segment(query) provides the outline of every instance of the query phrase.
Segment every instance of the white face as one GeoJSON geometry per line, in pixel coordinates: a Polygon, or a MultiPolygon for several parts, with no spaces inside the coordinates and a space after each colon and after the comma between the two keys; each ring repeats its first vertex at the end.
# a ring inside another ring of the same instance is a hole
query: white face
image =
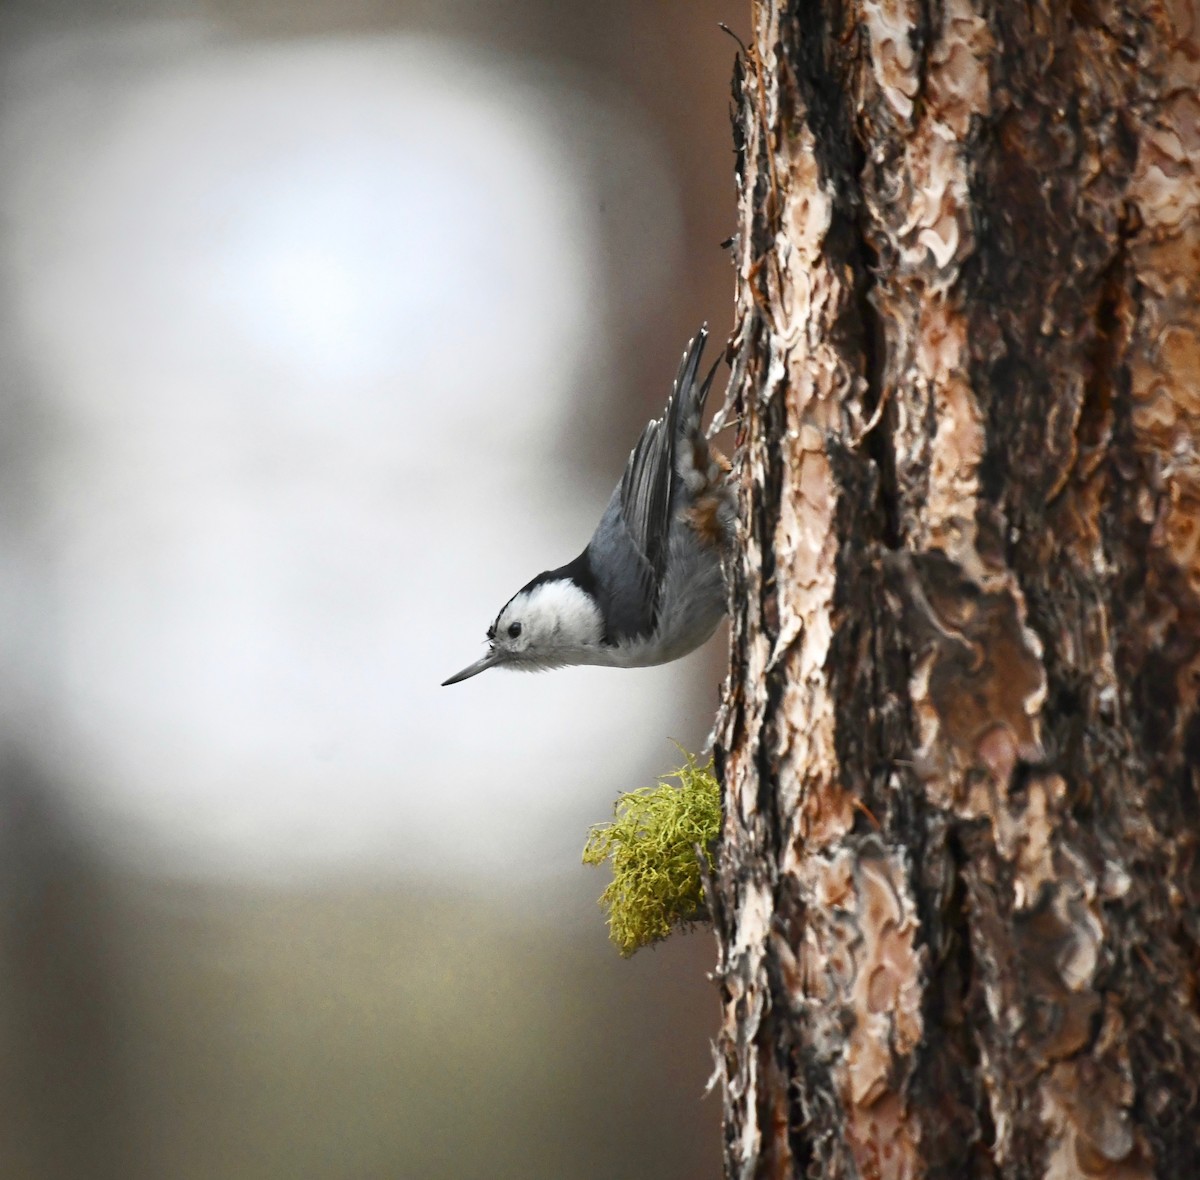
{"type": "Polygon", "coordinates": [[[447,685],[458,683],[492,667],[501,666],[530,671],[569,665],[612,662],[606,656],[611,650],[602,646],[604,628],[600,611],[591,597],[569,578],[555,577],[522,590],[504,607],[488,632],[489,650],[486,655],[443,683],[447,685]]]}
{"type": "Polygon", "coordinates": [[[547,668],[586,661],[588,650],[600,646],[603,634],[603,625],[599,610],[591,597],[570,580],[553,579],[519,592],[503,609],[488,633],[497,663],[528,670],[547,668]]]}

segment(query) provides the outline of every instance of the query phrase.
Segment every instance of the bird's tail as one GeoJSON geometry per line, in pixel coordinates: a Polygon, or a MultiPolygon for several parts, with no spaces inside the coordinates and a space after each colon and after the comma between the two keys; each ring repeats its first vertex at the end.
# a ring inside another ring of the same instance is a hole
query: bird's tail
{"type": "Polygon", "coordinates": [[[684,351],[673,390],[670,409],[670,436],[674,446],[676,470],[694,496],[721,477],[727,465],[709,445],[701,426],[705,405],[721,359],[717,359],[701,381],[700,375],[702,355],[708,335],[706,323],[698,331],[684,351]]]}
{"type": "Polygon", "coordinates": [[[702,381],[699,377],[701,362],[708,335],[707,325],[703,323],[684,351],[674,385],[671,399],[669,436],[677,442],[682,438],[697,436],[708,395],[720,363],[719,357],[702,381]]]}

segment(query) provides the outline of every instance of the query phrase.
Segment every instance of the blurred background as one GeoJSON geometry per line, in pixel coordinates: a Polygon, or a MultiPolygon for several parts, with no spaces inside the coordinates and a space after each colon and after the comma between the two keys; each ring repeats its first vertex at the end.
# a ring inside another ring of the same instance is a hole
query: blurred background
{"type": "Polygon", "coordinates": [[[703,1098],[718,1015],[711,935],[702,931],[621,962],[595,903],[608,875],[579,865],[589,825],[608,819],[617,792],[648,784],[707,738],[724,661],[724,639],[666,669],[486,675],[446,690],[438,682],[476,657],[493,614],[534,573],[572,558],[588,538],[643,422],[662,408],[684,342],[706,318],[720,349],[731,320],[732,275],[720,244],[735,228],[728,96],[734,46],[717,22],[744,32],[743,0],[105,0],[0,0],[0,900],[0,1177],[11,1178],[702,1178],[719,1176],[719,1097],[703,1098]]]}

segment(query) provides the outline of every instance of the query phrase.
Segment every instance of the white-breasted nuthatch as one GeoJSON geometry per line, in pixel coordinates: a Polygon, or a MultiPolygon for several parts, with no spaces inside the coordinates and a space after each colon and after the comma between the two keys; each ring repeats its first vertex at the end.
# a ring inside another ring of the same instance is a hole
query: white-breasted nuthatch
{"type": "Polygon", "coordinates": [[[452,685],[492,667],[538,670],[581,664],[633,667],[665,663],[689,653],[709,638],[724,614],[726,602],[722,564],[735,536],[735,503],[727,459],[708,444],[700,419],[718,365],[701,381],[698,373],[708,330],[703,326],[685,350],[665,414],[645,426],[596,530],[584,551],[570,563],[534,577],[505,604],[487,633],[490,648],[484,656],[443,683],[452,685]]]}

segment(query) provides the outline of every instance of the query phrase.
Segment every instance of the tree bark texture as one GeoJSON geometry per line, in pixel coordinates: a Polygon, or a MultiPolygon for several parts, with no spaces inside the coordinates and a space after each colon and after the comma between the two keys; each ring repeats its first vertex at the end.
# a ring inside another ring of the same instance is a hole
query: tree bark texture
{"type": "Polygon", "coordinates": [[[724,1016],[717,1052],[724,1087],[726,1168],[729,1177],[1200,1179],[1200,61],[1200,0],[760,0],[734,82],[740,199],[733,385],[744,546],[733,579],[732,660],[717,734],[727,813],[712,895],[724,1016]]]}

